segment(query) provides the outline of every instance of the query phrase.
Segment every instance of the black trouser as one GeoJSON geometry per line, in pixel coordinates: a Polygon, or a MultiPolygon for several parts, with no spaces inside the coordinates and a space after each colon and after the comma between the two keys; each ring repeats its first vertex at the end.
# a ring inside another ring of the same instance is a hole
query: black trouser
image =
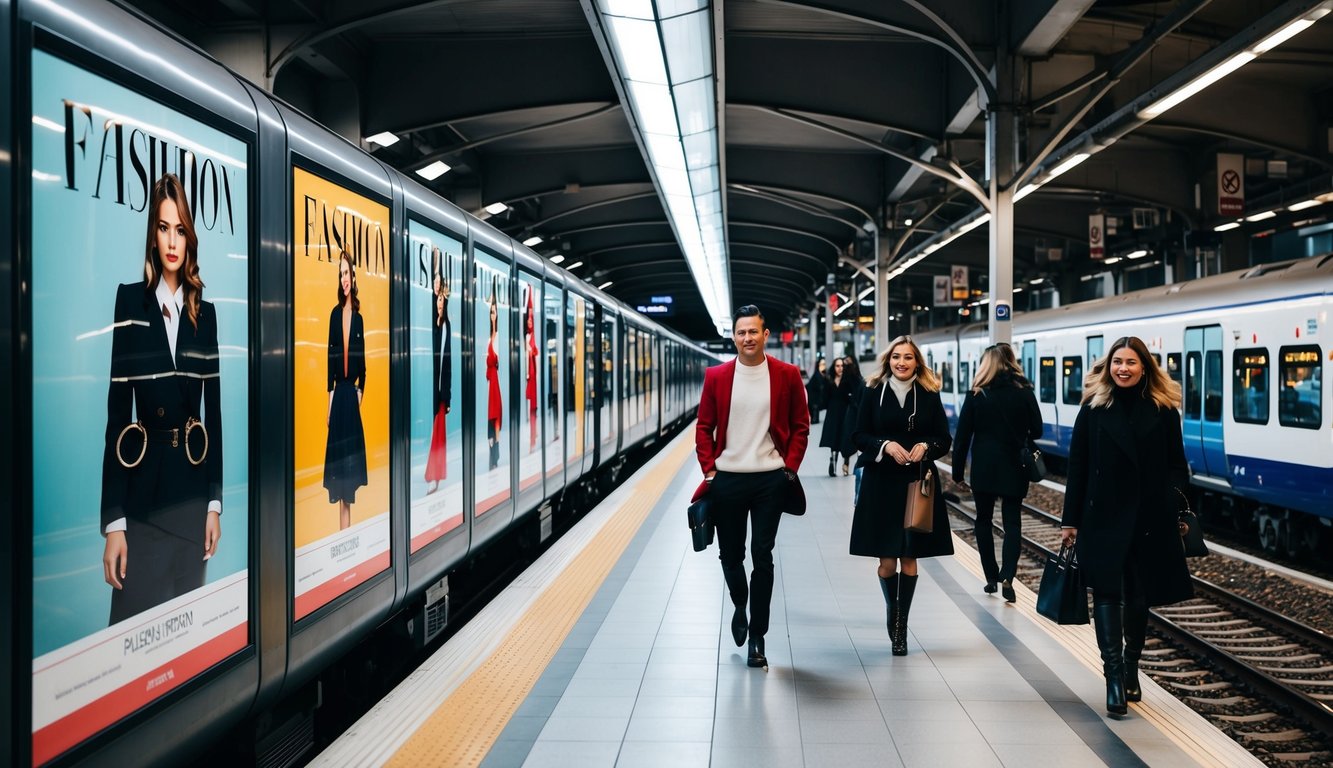
{"type": "Polygon", "coordinates": [[[1000,497],[1004,536],[1001,567],[997,567],[994,548],[993,515],[997,496],[973,489],[973,493],[976,515],[974,530],[986,582],[991,583],[1010,580],[1015,576],[1021,541],[1021,498],[1000,497]]]}
{"type": "Polygon", "coordinates": [[[747,533],[747,511],[753,534],[750,549],[752,568],[749,593],[750,614],[749,631],[753,638],[763,638],[769,626],[769,611],[774,581],[773,551],[781,516],[781,503],[788,491],[789,483],[782,469],[757,473],[734,473],[718,471],[708,492],[712,499],[710,511],[716,527],[720,561],[723,569],[743,568],[747,533]]]}
{"type": "MultiPolygon", "coordinates": [[[[127,517],[126,522],[127,567],[122,590],[112,589],[110,619],[112,625],[200,587],[204,585],[206,568],[201,542],[191,541],[172,534],[150,524],[127,517]]],[[[198,515],[199,529],[204,530],[206,517],[202,507],[192,506],[189,513],[198,515]]]]}

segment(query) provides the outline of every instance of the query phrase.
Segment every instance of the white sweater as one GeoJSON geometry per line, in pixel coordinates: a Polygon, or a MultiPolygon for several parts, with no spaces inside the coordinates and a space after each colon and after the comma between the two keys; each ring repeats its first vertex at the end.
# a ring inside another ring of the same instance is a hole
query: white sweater
{"type": "Polygon", "coordinates": [[[771,403],[769,368],[766,357],[759,365],[748,366],[736,361],[726,436],[726,446],[714,462],[719,471],[743,473],[764,472],[782,468],[784,463],[769,434],[771,403]]]}

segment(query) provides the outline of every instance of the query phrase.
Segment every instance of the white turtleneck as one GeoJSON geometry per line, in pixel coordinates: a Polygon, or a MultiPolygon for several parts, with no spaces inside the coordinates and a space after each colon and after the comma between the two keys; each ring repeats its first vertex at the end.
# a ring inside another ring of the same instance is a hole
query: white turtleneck
{"type": "Polygon", "coordinates": [[[900,380],[891,374],[888,378],[889,385],[898,400],[900,407],[905,407],[905,402],[907,394],[911,391],[916,380],[915,376],[905,381],[900,380]]]}
{"type": "Polygon", "coordinates": [[[753,366],[745,365],[738,359],[735,366],[726,437],[726,445],[715,461],[716,468],[721,471],[743,473],[763,472],[783,468],[784,462],[773,442],[769,432],[771,417],[771,395],[768,365],[766,355],[761,363],[753,366]]]}

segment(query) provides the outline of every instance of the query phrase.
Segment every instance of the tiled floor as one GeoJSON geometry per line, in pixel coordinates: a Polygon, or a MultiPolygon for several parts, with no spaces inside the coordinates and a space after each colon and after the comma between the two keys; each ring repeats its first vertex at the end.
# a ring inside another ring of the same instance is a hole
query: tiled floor
{"type": "Polygon", "coordinates": [[[812,505],[807,516],[784,518],[777,541],[777,575],[767,647],[770,671],[747,669],[743,649],[734,647],[728,630],[729,612],[714,548],[694,554],[681,514],[698,469],[691,463],[681,472],[484,763],[483,768],[711,767],[894,766],[1169,766],[1198,764],[1143,717],[1108,722],[1099,710],[1102,680],[1026,617],[997,597],[982,595],[979,582],[955,557],[925,560],[911,616],[908,657],[891,657],[874,561],[846,555],[853,479],[821,476],[823,453],[812,451],[803,480],[812,505]]]}

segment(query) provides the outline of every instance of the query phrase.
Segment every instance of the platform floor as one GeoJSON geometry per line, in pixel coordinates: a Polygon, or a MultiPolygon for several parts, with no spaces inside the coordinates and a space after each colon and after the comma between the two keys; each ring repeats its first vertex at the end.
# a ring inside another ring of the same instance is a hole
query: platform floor
{"type": "Polygon", "coordinates": [[[313,763],[317,765],[480,765],[484,768],[626,767],[797,768],[803,766],[1128,766],[1261,765],[1249,753],[1145,677],[1144,700],[1119,721],[1103,716],[1104,688],[1091,627],[1059,627],[1034,614],[1034,593],[1020,584],[1017,604],[983,593],[979,560],[966,543],[957,539],[955,556],[923,560],[909,627],[909,655],[891,656],[874,560],[847,555],[853,478],[827,476],[825,449],[812,449],[801,475],[810,504],[808,515],[783,519],[778,537],[767,672],[746,667],[744,649],[735,647],[729,633],[730,604],[723,587],[716,547],[693,553],[683,513],[699,475],[689,428],[609,498],[426,664],[313,763]]]}

